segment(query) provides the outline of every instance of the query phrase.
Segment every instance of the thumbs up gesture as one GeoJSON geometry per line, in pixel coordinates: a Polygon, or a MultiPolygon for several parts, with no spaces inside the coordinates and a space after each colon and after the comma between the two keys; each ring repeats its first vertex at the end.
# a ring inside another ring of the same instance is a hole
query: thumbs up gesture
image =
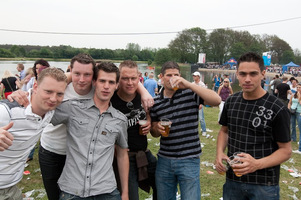
{"type": "Polygon", "coordinates": [[[12,143],[12,142],[14,138],[12,134],[7,131],[13,126],[13,122],[10,122],[9,124],[5,126],[0,128],[0,151],[4,151],[6,149],[13,144],[12,143]]]}

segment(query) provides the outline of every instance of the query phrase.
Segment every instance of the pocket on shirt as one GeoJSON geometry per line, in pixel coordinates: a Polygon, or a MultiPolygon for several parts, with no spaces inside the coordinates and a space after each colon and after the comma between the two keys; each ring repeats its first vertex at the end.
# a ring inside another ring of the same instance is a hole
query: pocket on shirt
{"type": "Polygon", "coordinates": [[[85,118],[74,117],[70,120],[72,120],[70,124],[70,128],[69,126],[70,132],[76,136],[81,137],[85,135],[86,135],[89,122],[89,119],[85,118]]]}
{"type": "Polygon", "coordinates": [[[103,130],[101,134],[102,136],[101,140],[105,142],[107,144],[115,144],[117,138],[119,133],[119,130],[113,126],[106,124],[104,131],[103,130]]]}

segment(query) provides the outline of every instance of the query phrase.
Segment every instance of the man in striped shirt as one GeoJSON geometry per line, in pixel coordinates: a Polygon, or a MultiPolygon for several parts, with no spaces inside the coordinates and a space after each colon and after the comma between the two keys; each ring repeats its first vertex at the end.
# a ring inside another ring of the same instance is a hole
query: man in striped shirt
{"type": "Polygon", "coordinates": [[[11,103],[6,100],[0,102],[0,129],[0,152],[0,165],[0,199],[11,199],[22,200],[22,194],[16,185],[22,178],[27,157],[39,139],[44,127],[50,122],[54,112],[53,110],[62,102],[64,96],[64,92],[67,85],[67,77],[59,70],[55,68],[49,68],[42,71],[28,98],[30,102],[29,106],[25,107],[22,107],[16,102],[11,103]]]}
{"type": "Polygon", "coordinates": [[[163,83],[164,88],[159,96],[155,97],[155,102],[150,112],[152,123],[151,134],[155,137],[159,137],[164,131],[164,127],[160,125],[160,119],[167,118],[172,122],[168,138],[161,136],[160,143],[160,149],[158,153],[158,160],[156,172],[156,181],[158,200],[167,199],[176,199],[177,185],[180,184],[181,199],[200,200],[200,183],[199,179],[200,173],[200,161],[201,149],[198,131],[198,109],[200,104],[215,106],[219,105],[221,101],[219,96],[214,91],[201,87],[186,80],[180,76],[180,70],[178,64],[174,62],[166,62],[162,67],[160,77],[163,83]],[[171,77],[174,86],[175,85],[180,89],[174,90],[170,82],[171,77]]]}

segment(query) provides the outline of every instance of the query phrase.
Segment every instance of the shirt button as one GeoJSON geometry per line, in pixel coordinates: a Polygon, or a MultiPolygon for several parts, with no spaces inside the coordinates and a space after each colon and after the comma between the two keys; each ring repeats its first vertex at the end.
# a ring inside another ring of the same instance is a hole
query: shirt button
{"type": "Polygon", "coordinates": [[[89,176],[86,177],[89,178],[89,176]]]}
{"type": "Polygon", "coordinates": [[[92,152],[89,153],[92,154],[92,152]]]}

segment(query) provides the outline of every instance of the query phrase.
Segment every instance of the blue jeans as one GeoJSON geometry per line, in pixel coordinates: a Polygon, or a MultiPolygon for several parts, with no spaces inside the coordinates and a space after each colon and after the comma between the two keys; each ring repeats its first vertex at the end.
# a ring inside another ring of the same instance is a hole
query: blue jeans
{"type": "MultiPolygon", "coordinates": [[[[139,186],[138,181],[138,171],[137,167],[136,156],[129,156],[130,167],[129,172],[129,186],[128,184],[129,191],[129,200],[139,200],[139,196],[138,187],[139,186]]],[[[150,186],[152,187],[153,191],[153,200],[156,200],[157,198],[157,191],[155,181],[155,175],[157,160],[155,156],[154,157],[150,151],[146,152],[146,154],[148,162],[147,170],[148,172],[148,178],[147,180],[150,186]]]]}
{"type": "Polygon", "coordinates": [[[158,159],[156,171],[156,184],[157,188],[158,200],[176,200],[177,186],[179,182],[181,197],[182,200],[200,200],[201,196],[200,197],[201,192],[200,183],[200,158],[180,159],[170,159],[159,156],[158,155],[158,159]]]}
{"type": "Polygon", "coordinates": [[[297,113],[296,111],[297,120],[299,131],[299,151],[301,151],[301,131],[300,133],[301,129],[301,113],[297,113]]]}
{"type": "Polygon", "coordinates": [[[294,114],[291,114],[291,120],[290,118],[291,126],[291,137],[292,141],[296,141],[296,125],[297,115],[301,115],[297,113],[294,114]]]}
{"type": "Polygon", "coordinates": [[[63,191],[61,192],[59,200],[121,200],[121,197],[119,192],[116,188],[114,191],[110,193],[102,194],[94,196],[86,197],[87,198],[81,197],[64,192],[63,191]]]}
{"type": "Polygon", "coordinates": [[[204,111],[203,113],[204,107],[203,109],[204,105],[203,105],[202,109],[199,110],[199,119],[201,127],[202,132],[206,132],[206,125],[204,115],[204,111]]]}
{"type": "Polygon", "coordinates": [[[63,170],[65,164],[66,156],[67,155],[60,155],[49,151],[45,149],[40,145],[39,152],[39,162],[42,175],[43,183],[49,200],[55,200],[59,199],[59,196],[61,191],[57,183],[60,176],[63,170]]]}
{"type": "Polygon", "coordinates": [[[233,181],[227,179],[226,182],[223,187],[223,200],[263,200],[261,199],[268,200],[279,200],[280,197],[279,192],[279,185],[271,186],[259,185],[253,184],[241,183],[233,181]]]}
{"type": "Polygon", "coordinates": [[[31,151],[28,157],[28,159],[31,159],[32,160],[34,156],[35,148],[35,146],[31,151]]]}

